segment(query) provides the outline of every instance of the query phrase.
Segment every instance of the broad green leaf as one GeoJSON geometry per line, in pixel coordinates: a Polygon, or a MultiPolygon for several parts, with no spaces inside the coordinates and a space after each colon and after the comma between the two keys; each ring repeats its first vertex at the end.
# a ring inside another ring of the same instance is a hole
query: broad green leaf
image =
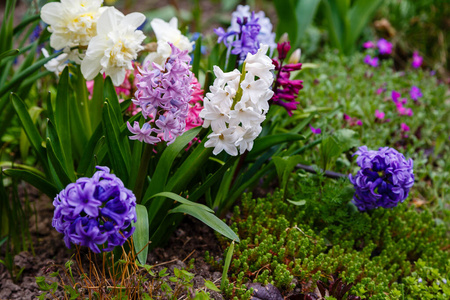
{"type": "Polygon", "coordinates": [[[119,104],[119,100],[114,86],[110,77],[108,76],[107,76],[104,82],[104,86],[103,93],[104,99],[109,99],[109,103],[111,107],[113,114],[116,119],[116,121],[122,123],[123,119],[122,118],[122,112],[119,104]]]}
{"type": "Polygon", "coordinates": [[[221,220],[212,213],[196,206],[189,205],[185,204],[182,204],[169,211],[172,213],[183,213],[188,214],[196,218],[204,223],[219,233],[228,238],[234,241],[240,242],[239,238],[234,231],[230,228],[221,220]]]}
{"type": "Polygon", "coordinates": [[[42,146],[43,139],[40,135],[29,114],[24,102],[15,94],[12,94],[10,98],[11,98],[12,104],[18,115],[23,128],[33,148],[36,152],[39,158],[43,164],[46,170],[47,162],[46,150],[42,146]]]}
{"type": "Polygon", "coordinates": [[[149,197],[152,198],[157,197],[161,197],[168,198],[174,200],[183,204],[195,206],[199,208],[200,209],[202,209],[211,213],[214,213],[214,211],[208,207],[202,204],[197,203],[190,201],[183,197],[177,194],[170,192],[162,192],[149,197]]]}
{"type": "Polygon", "coordinates": [[[230,266],[234,251],[234,246],[235,244],[233,240],[229,247],[227,253],[225,260],[224,265],[221,282],[221,288],[222,290],[225,288],[225,284],[226,280],[228,277],[228,271],[230,266]]]}
{"type": "MultiPolygon", "coordinates": [[[[58,188],[63,188],[72,182],[64,167],[63,166],[62,157],[57,155],[53,147],[53,142],[49,139],[51,138],[47,138],[46,146],[48,157],[49,164],[53,169],[55,173],[53,174],[54,178],[54,181],[60,181],[60,182],[62,186],[58,186],[58,188]]],[[[57,144],[55,141],[55,145],[57,144]]]]}
{"type": "Polygon", "coordinates": [[[268,149],[276,145],[287,142],[294,141],[303,140],[306,138],[302,135],[294,134],[290,133],[286,133],[284,134],[276,134],[259,138],[255,140],[254,146],[250,153],[249,154],[249,159],[253,159],[255,158],[260,154],[264,152],[268,149]]]}
{"type": "Polygon", "coordinates": [[[69,84],[69,69],[67,66],[63,71],[60,77],[57,89],[56,99],[54,108],[55,126],[56,131],[61,144],[61,148],[63,156],[61,159],[70,178],[73,178],[74,170],[72,154],[72,142],[70,126],[69,97],[69,92],[71,88],[69,84]]]}
{"type": "Polygon", "coordinates": [[[290,41],[297,42],[298,27],[298,23],[295,6],[295,1],[289,0],[274,0],[273,3],[275,7],[278,16],[277,35],[277,39],[279,39],[283,33],[288,33],[290,41]]]}
{"type": "Polygon", "coordinates": [[[133,235],[133,239],[135,250],[137,254],[138,259],[141,264],[145,264],[147,260],[148,252],[149,235],[149,231],[148,216],[146,207],[137,203],[136,207],[137,221],[135,224],[136,229],[133,235]]]}
{"type": "Polygon", "coordinates": [[[102,75],[98,74],[94,79],[93,95],[90,101],[88,101],[89,105],[89,111],[91,122],[92,128],[96,128],[98,124],[100,124],[102,120],[102,115],[104,100],[105,102],[103,88],[104,90],[104,80],[102,75]]]}
{"type": "MultiPolygon", "coordinates": [[[[298,0],[295,10],[297,22],[297,39],[295,40],[291,39],[292,45],[294,47],[298,47],[304,34],[306,29],[310,26],[313,20],[317,10],[320,0],[298,0]]],[[[304,70],[304,65],[303,68],[304,70]]]]}
{"type": "Polygon", "coordinates": [[[51,183],[45,179],[41,176],[29,170],[11,169],[7,169],[2,171],[8,176],[26,181],[27,182],[41,191],[47,195],[52,199],[59,193],[59,191],[56,186],[51,183]]]}
{"type": "MultiPolygon", "coordinates": [[[[37,15],[30,16],[24,19],[20,24],[15,27],[13,31],[13,35],[15,35],[19,33],[26,27],[31,24],[40,20],[40,16],[39,14],[37,15]]],[[[34,30],[33,27],[32,30],[34,30]]]]}
{"type": "Polygon", "coordinates": [[[117,176],[124,182],[128,182],[129,174],[129,161],[130,157],[125,157],[120,144],[121,140],[119,134],[120,136],[120,129],[111,110],[110,105],[108,100],[104,102],[103,113],[103,130],[106,137],[106,141],[108,149],[108,154],[110,158],[113,169],[117,176]]]}
{"type": "Polygon", "coordinates": [[[199,133],[202,128],[198,127],[190,130],[184,133],[180,136],[170,145],[165,149],[159,160],[154,172],[152,176],[152,180],[149,186],[144,195],[142,203],[144,205],[152,195],[153,195],[164,190],[170,170],[174,161],[177,156],[198,133],[199,133]]]}
{"type": "MultiPolygon", "coordinates": [[[[24,162],[28,156],[29,146],[30,148],[30,142],[23,128],[21,130],[19,146],[20,148],[21,158],[24,162]]],[[[35,123],[39,115],[43,110],[42,108],[35,106],[34,106],[30,108],[28,112],[33,123],[35,123]]]]}

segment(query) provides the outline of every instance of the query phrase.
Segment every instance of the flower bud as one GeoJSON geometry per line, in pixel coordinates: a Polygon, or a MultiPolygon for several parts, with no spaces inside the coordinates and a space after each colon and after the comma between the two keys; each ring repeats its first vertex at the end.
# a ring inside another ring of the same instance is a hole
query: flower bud
{"type": "Polygon", "coordinates": [[[288,33],[285,32],[280,38],[278,43],[280,44],[281,43],[288,42],[289,38],[288,33]]]}
{"type": "Polygon", "coordinates": [[[288,62],[290,64],[295,64],[299,62],[301,57],[301,49],[299,48],[295,50],[291,55],[288,62]]]}

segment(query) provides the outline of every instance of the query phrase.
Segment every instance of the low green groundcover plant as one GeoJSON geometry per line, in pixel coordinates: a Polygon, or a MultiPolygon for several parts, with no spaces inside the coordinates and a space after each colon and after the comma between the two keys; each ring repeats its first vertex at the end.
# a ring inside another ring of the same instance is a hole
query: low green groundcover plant
{"type": "MultiPolygon", "coordinates": [[[[304,295],[315,293],[316,286],[339,279],[345,286],[352,286],[347,296],[358,296],[362,299],[446,299],[450,293],[450,286],[447,281],[450,268],[447,228],[436,223],[429,211],[420,211],[408,200],[392,209],[380,208],[363,213],[359,212],[353,204],[349,203],[353,195],[353,190],[348,181],[326,179],[321,175],[307,175],[301,172],[295,178],[295,184],[290,185],[292,200],[284,200],[284,192],[277,191],[265,198],[253,199],[251,194],[247,194],[242,200],[242,204],[234,208],[232,226],[241,238],[241,243],[235,245],[228,280],[223,292],[228,296],[238,299],[249,299],[251,294],[244,285],[250,281],[258,282],[264,285],[271,283],[286,294],[298,287],[304,295]]],[[[217,264],[209,258],[212,264],[217,264]]]]}

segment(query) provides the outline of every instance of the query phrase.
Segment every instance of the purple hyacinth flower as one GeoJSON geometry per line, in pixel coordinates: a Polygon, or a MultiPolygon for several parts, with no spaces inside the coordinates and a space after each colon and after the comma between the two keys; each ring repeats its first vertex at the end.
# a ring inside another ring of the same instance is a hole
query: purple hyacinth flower
{"type": "Polygon", "coordinates": [[[392,43],[391,43],[384,39],[380,39],[377,43],[377,46],[379,50],[380,55],[381,54],[385,54],[387,55],[392,53],[392,43]]]}
{"type": "Polygon", "coordinates": [[[354,155],[358,155],[357,162],[361,169],[357,172],[356,176],[349,175],[350,182],[355,186],[355,193],[352,201],[360,211],[364,211],[374,209],[380,207],[387,208],[391,208],[396,206],[407,198],[411,187],[414,183],[413,164],[412,159],[405,160],[405,157],[394,149],[387,147],[381,148],[377,151],[372,150],[368,150],[366,146],[361,146],[354,155]]]}
{"type": "Polygon", "coordinates": [[[103,251],[109,251],[116,246],[122,245],[134,230],[131,225],[132,221],[136,222],[137,218],[135,209],[136,203],[136,199],[132,192],[124,187],[122,181],[109,171],[108,167],[101,167],[97,166],[98,171],[90,178],[84,177],[80,178],[74,183],[70,184],[56,196],[53,202],[55,209],[52,225],[59,232],[64,234],[64,242],[69,249],[71,244],[75,244],[88,247],[96,253],[100,252],[99,246],[103,245],[103,251]],[[117,236],[125,236],[120,238],[117,236]]]}

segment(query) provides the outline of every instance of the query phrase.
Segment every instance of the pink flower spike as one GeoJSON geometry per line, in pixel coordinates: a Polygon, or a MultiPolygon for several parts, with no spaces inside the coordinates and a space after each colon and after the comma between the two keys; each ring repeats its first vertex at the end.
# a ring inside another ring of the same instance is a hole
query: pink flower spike
{"type": "Polygon", "coordinates": [[[376,47],[375,46],[375,45],[372,41],[368,41],[364,43],[363,46],[365,49],[372,48],[376,47]]]}
{"type": "Polygon", "coordinates": [[[414,68],[418,68],[422,65],[423,61],[423,57],[419,55],[417,51],[414,51],[412,61],[412,67],[414,68]]]}
{"type": "Polygon", "coordinates": [[[401,123],[401,130],[404,132],[406,132],[410,131],[410,127],[404,123],[401,123]]]}
{"type": "Polygon", "coordinates": [[[363,122],[361,120],[357,120],[356,125],[361,126],[363,125],[363,122]]]}
{"type": "Polygon", "coordinates": [[[321,129],[319,128],[315,128],[310,125],[309,126],[310,128],[314,135],[315,134],[321,134],[321,129]]]}
{"type": "Polygon", "coordinates": [[[375,117],[378,119],[383,120],[385,116],[385,113],[381,111],[377,110],[375,112],[375,117]]]}
{"type": "Polygon", "coordinates": [[[350,120],[351,118],[349,115],[345,114],[343,116],[345,121],[346,120],[350,120]]]}

